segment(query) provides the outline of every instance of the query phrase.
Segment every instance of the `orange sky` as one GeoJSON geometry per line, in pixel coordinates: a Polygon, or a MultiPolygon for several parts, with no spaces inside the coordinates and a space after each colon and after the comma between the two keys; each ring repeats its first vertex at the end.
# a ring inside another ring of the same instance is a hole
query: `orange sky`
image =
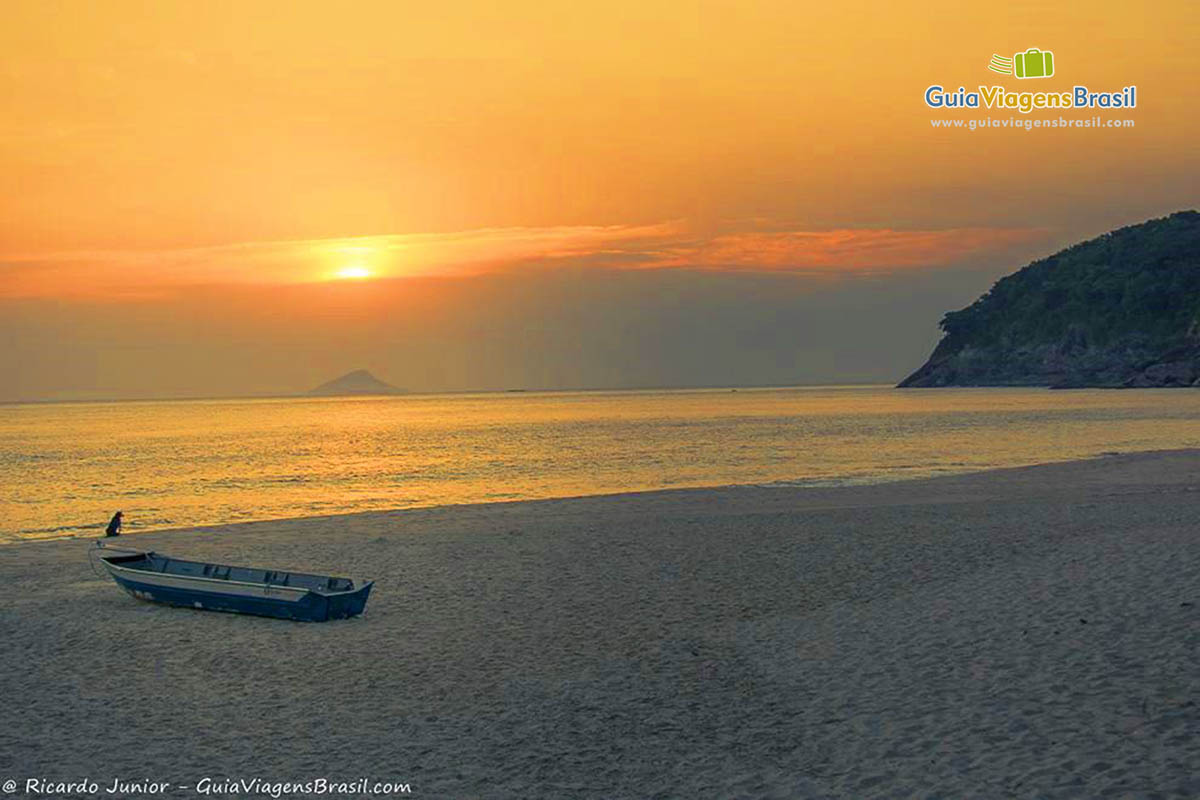
{"type": "Polygon", "coordinates": [[[384,279],[575,267],[855,273],[955,267],[1012,254],[1026,258],[1113,227],[1195,205],[1200,149],[1195,147],[1198,7],[1195,3],[1010,2],[968,8],[959,2],[873,3],[722,2],[536,3],[62,2],[7,0],[0,16],[0,299],[56,298],[99,303],[153,298],[188,285],[312,283],[365,272],[384,279]],[[1137,84],[1139,108],[1105,115],[1135,119],[1131,130],[984,131],[932,130],[934,113],[921,99],[930,83],[1062,91],[1078,83],[1106,91],[1137,84]],[[1057,75],[1035,83],[988,73],[988,59],[1034,46],[1055,51],[1057,75]]]}

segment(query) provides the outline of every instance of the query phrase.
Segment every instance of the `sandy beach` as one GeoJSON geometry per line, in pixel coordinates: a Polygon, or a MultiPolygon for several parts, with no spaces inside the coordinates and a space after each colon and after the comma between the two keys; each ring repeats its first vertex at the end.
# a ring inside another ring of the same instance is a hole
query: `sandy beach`
{"type": "Polygon", "coordinates": [[[1132,455],[875,486],[821,489],[751,488],[693,490],[276,521],[127,537],[122,543],[185,557],[331,573],[378,581],[364,617],[342,622],[309,624],[169,608],[136,601],[89,569],[86,539],[0,547],[3,704],[0,708],[0,778],[27,779],[169,781],[167,796],[195,796],[200,780],[395,781],[428,798],[875,798],[1111,798],[1200,797],[1200,451],[1132,455]]]}

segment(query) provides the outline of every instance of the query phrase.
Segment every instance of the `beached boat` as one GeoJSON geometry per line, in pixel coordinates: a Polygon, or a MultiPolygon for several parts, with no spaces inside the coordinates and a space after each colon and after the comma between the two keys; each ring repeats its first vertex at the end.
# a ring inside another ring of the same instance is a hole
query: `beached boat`
{"type": "Polygon", "coordinates": [[[351,579],[287,571],[231,566],[178,559],[154,552],[112,548],[98,542],[98,558],[116,583],[136,598],[182,607],[224,611],[315,622],[353,617],[364,610],[373,582],[368,581],[357,587],[351,579]]]}

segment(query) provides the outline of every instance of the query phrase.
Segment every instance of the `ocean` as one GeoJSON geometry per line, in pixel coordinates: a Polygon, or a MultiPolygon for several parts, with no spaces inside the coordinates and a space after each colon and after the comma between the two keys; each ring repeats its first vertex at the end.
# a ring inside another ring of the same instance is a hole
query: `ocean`
{"type": "Polygon", "coordinates": [[[0,542],[99,535],[115,510],[124,510],[126,532],[211,524],[435,505],[550,498],[684,487],[739,485],[821,486],[881,482],[1136,451],[1200,447],[1200,396],[1189,390],[1112,390],[974,389],[896,390],[878,385],[765,389],[496,393],[359,398],[299,398],[0,405],[0,542]]]}

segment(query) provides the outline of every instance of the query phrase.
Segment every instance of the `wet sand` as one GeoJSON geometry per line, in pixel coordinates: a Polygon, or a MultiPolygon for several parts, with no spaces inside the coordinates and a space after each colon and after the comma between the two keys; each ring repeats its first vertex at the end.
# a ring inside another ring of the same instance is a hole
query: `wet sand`
{"type": "Polygon", "coordinates": [[[90,571],[83,540],[0,546],[0,675],[0,778],[67,780],[159,779],[174,784],[165,796],[191,797],[200,779],[396,781],[429,798],[872,797],[1200,797],[1200,452],[1180,450],[883,485],[824,489],[711,489],[299,519],[125,537],[121,543],[188,557],[372,578],[378,582],[364,617],[344,622],[305,624],[164,607],[136,601],[90,571]]]}

